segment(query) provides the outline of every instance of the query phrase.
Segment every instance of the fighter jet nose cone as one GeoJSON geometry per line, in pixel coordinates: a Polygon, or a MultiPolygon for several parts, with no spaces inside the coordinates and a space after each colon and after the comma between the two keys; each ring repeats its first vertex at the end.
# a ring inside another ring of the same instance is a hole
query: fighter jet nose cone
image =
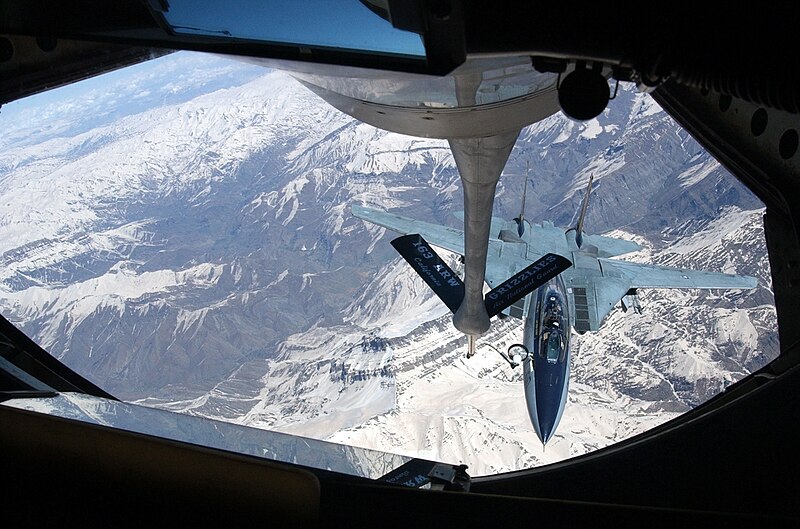
{"type": "Polygon", "coordinates": [[[549,441],[552,436],[552,431],[543,431],[542,434],[542,441],[543,445],[546,445],[549,441]]]}
{"type": "Polygon", "coordinates": [[[554,417],[550,414],[545,415],[547,416],[542,416],[543,414],[539,416],[539,424],[542,443],[546,444],[551,438],[555,430],[554,417]]]}

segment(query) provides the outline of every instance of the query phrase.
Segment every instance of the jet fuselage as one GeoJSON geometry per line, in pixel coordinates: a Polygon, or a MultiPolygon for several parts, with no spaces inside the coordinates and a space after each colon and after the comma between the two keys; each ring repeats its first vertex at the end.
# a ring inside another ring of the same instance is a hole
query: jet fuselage
{"type": "Polygon", "coordinates": [[[529,353],[522,363],[524,372],[524,388],[528,413],[534,428],[543,443],[547,443],[552,436],[562,416],[567,398],[570,366],[570,341],[571,327],[569,303],[563,279],[557,276],[528,296],[526,302],[527,312],[524,322],[523,344],[529,353]]]}

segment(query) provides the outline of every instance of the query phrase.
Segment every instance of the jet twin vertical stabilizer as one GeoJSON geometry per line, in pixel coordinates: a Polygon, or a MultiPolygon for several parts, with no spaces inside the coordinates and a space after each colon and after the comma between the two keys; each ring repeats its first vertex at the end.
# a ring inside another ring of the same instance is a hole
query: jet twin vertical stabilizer
{"type": "Polygon", "coordinates": [[[583,227],[586,211],[587,213],[588,204],[592,188],[593,174],[591,174],[589,180],[586,192],[583,200],[575,230],[575,240],[579,249],[582,245],[583,241],[583,227]]]}

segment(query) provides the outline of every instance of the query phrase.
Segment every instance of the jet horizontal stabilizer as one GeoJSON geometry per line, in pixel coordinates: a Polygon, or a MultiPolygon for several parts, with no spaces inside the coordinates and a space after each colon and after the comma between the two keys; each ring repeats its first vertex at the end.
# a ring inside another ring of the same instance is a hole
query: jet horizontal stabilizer
{"type": "Polygon", "coordinates": [[[391,241],[392,245],[454,314],[458,310],[464,297],[464,284],[451,268],[442,260],[420,234],[412,234],[399,237],[391,241]]]}
{"type": "Polygon", "coordinates": [[[485,299],[486,310],[490,317],[494,316],[565,270],[573,264],[565,257],[551,253],[548,253],[489,292],[485,299]]]}

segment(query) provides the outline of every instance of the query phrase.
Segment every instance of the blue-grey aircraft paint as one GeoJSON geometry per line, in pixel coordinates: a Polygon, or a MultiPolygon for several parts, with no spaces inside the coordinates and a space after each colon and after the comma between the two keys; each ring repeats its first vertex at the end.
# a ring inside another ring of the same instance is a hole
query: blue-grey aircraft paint
{"type": "MultiPolygon", "coordinates": [[[[634,296],[637,288],[671,288],[744,289],[755,288],[756,280],[752,277],[641,264],[608,258],[639,250],[639,245],[631,241],[596,235],[587,235],[575,228],[557,228],[551,223],[531,224],[522,218],[508,221],[492,217],[489,238],[485,280],[493,288],[548,253],[564,256],[573,265],[522,300],[504,310],[501,314],[524,319],[523,343],[528,353],[517,362],[523,365],[526,402],[532,424],[543,445],[552,438],[562,416],[567,398],[570,367],[570,339],[572,330],[580,334],[599,329],[606,315],[624,298],[634,296]],[[557,332],[552,320],[557,311],[557,332]]],[[[464,234],[461,230],[439,226],[353,204],[352,209],[355,216],[402,234],[420,234],[431,244],[464,255],[464,234]]],[[[586,211],[585,200],[580,217],[586,211]]]]}
{"type": "Polygon", "coordinates": [[[529,295],[523,335],[523,343],[529,353],[522,363],[524,372],[524,386],[528,411],[534,429],[543,443],[547,443],[554,433],[563,413],[568,391],[570,364],[570,336],[571,330],[567,292],[562,277],[558,276],[529,295]]]}

